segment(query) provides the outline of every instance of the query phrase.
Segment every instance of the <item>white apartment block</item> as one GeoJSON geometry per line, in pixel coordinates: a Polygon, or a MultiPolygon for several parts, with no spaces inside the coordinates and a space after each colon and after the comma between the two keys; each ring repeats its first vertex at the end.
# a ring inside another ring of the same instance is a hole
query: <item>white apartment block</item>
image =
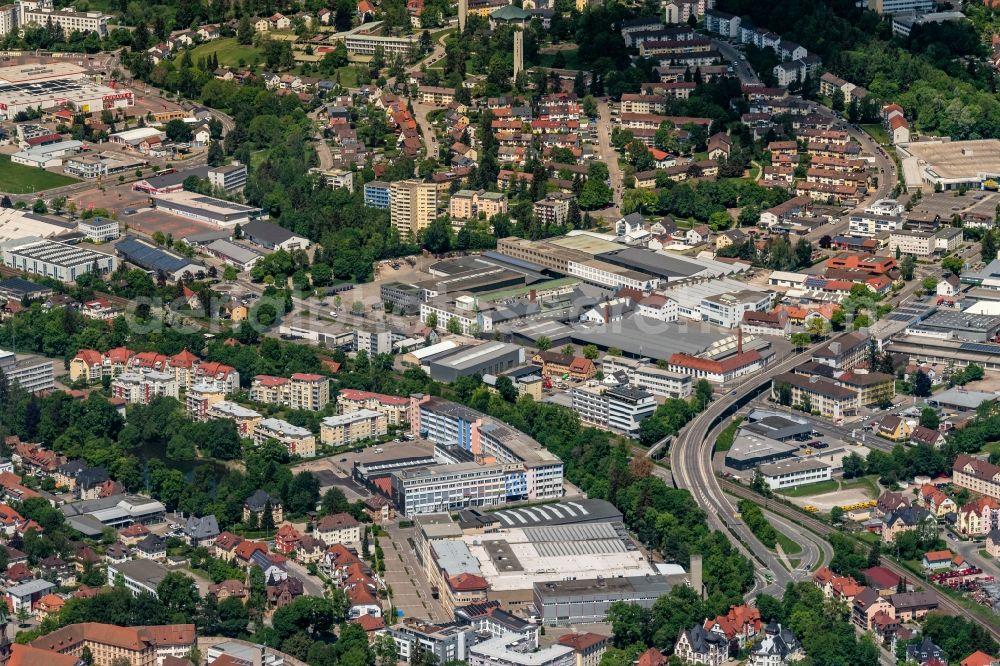
{"type": "Polygon", "coordinates": [[[247,181],[248,174],[246,165],[234,161],[232,164],[213,168],[209,170],[207,175],[210,183],[213,187],[229,192],[242,191],[247,181]]]}
{"type": "Polygon", "coordinates": [[[773,296],[768,292],[744,290],[734,293],[727,293],[708,296],[702,299],[700,306],[702,320],[726,328],[735,328],[739,326],[743,318],[744,313],[748,311],[765,311],[769,309],[773,296]]]}
{"type": "Polygon", "coordinates": [[[55,10],[51,0],[23,0],[14,5],[8,5],[0,9],[4,16],[0,21],[0,31],[6,28],[8,32],[0,32],[0,37],[14,29],[28,25],[46,26],[50,23],[63,31],[65,37],[74,32],[90,33],[95,31],[102,38],[108,35],[108,16],[96,11],[80,12],[68,8],[55,10]],[[16,24],[11,26],[10,7],[17,7],[16,24]]]}
{"type": "Polygon", "coordinates": [[[960,246],[962,239],[962,232],[961,228],[946,227],[934,233],[917,231],[899,231],[890,233],[887,249],[890,253],[894,253],[898,250],[901,254],[908,254],[920,257],[926,257],[938,252],[945,253],[953,251],[960,246]]]}
{"type": "Polygon", "coordinates": [[[373,410],[362,409],[324,418],[321,423],[320,436],[322,444],[336,446],[345,446],[360,441],[374,438],[387,433],[387,419],[385,414],[373,410]]]}
{"type": "Polygon", "coordinates": [[[295,426],[283,420],[274,418],[267,418],[257,423],[252,436],[254,443],[259,446],[271,439],[278,441],[286,447],[290,455],[295,455],[303,457],[313,457],[316,453],[314,436],[308,429],[295,426]]]}
{"type": "Polygon", "coordinates": [[[480,317],[475,311],[466,311],[455,308],[448,309],[442,306],[429,303],[420,303],[420,322],[427,324],[432,314],[437,315],[437,328],[445,329],[451,319],[457,319],[462,335],[470,335],[474,327],[480,328],[482,333],[492,331],[492,319],[480,317]]]}
{"type": "Polygon", "coordinates": [[[604,357],[602,364],[602,371],[605,376],[621,371],[626,373],[631,385],[649,392],[656,396],[685,399],[692,393],[692,378],[688,375],[678,373],[658,367],[645,359],[641,360],[609,355],[604,357]]]}
{"type": "Polygon", "coordinates": [[[638,436],[641,421],[652,415],[657,406],[653,395],[643,390],[626,387],[579,386],[573,388],[570,392],[573,410],[577,412],[581,420],[599,427],[634,437],[638,436]]]}
{"type": "Polygon", "coordinates": [[[866,213],[851,215],[849,219],[849,231],[853,234],[865,236],[874,236],[879,234],[884,231],[891,232],[902,230],[904,221],[902,217],[897,215],[888,215],[864,212],[866,213]]]}
{"type": "Polygon", "coordinates": [[[119,398],[131,404],[148,404],[158,397],[165,396],[177,399],[179,395],[178,386],[175,376],[171,373],[156,371],[147,371],[142,373],[130,372],[122,373],[113,380],[111,386],[112,397],[119,398]]]}
{"type": "Polygon", "coordinates": [[[16,382],[21,388],[28,392],[34,392],[54,389],[54,365],[52,360],[34,356],[23,357],[19,358],[14,353],[0,349],[0,369],[4,373],[8,385],[12,385],[16,382]]]}

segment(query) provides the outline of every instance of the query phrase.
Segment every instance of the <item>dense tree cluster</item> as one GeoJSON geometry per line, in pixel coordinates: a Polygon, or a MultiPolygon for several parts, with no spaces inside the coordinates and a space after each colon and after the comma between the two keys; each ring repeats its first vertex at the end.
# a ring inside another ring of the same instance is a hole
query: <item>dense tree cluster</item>
{"type": "Polygon", "coordinates": [[[868,634],[857,634],[850,618],[851,608],[845,604],[830,603],[817,586],[809,582],[788,584],[781,600],[765,594],[758,595],[757,605],[764,621],[775,621],[790,629],[801,642],[806,656],[804,661],[813,666],[877,666],[879,662],[879,648],[868,634]]]}

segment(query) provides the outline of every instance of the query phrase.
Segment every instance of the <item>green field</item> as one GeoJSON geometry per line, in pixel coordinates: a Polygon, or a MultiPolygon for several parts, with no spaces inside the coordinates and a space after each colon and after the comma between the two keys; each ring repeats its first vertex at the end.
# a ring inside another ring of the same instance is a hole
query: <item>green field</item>
{"type": "Polygon", "coordinates": [[[222,38],[199,45],[191,51],[192,62],[197,63],[199,59],[208,57],[213,54],[217,54],[220,66],[236,67],[240,66],[240,59],[244,61],[244,66],[249,66],[262,61],[263,57],[258,49],[250,45],[240,45],[235,38],[222,38]]]}
{"type": "MultiPolygon", "coordinates": [[[[564,69],[578,69],[579,65],[578,50],[574,49],[570,49],[561,51],[565,62],[564,69]]],[[[538,53],[538,65],[545,67],[553,67],[553,61],[555,58],[555,52],[538,53]]]]}
{"type": "Polygon", "coordinates": [[[733,419],[719,435],[716,440],[715,447],[715,452],[730,450],[734,440],[737,431],[743,420],[743,416],[733,419]]]}
{"type": "Polygon", "coordinates": [[[860,127],[867,133],[878,143],[884,146],[888,146],[891,145],[891,139],[883,126],[879,124],[865,124],[860,127]]]}
{"type": "Polygon", "coordinates": [[[871,475],[841,482],[840,487],[841,490],[855,489],[856,488],[865,490],[870,498],[874,499],[878,497],[880,493],[877,482],[879,476],[875,475],[871,475]]]}
{"type": "Polygon", "coordinates": [[[79,182],[77,179],[32,167],[12,163],[9,155],[0,155],[0,191],[13,194],[22,194],[38,192],[79,182]]]}
{"type": "Polygon", "coordinates": [[[789,556],[797,554],[801,552],[801,545],[790,539],[787,535],[777,530],[777,540],[785,554],[789,556]]]}
{"type": "Polygon", "coordinates": [[[838,481],[832,479],[830,480],[774,491],[778,494],[790,497],[807,497],[820,494],[837,491],[839,487],[838,481]]]}

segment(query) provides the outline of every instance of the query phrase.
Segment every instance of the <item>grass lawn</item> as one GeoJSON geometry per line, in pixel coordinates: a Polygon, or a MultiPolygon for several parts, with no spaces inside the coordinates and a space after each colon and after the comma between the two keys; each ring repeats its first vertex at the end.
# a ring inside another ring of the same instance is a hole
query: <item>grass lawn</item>
{"type": "Polygon", "coordinates": [[[727,451],[731,448],[737,430],[744,418],[740,417],[732,420],[728,426],[720,433],[715,442],[715,451],[727,451]]]}
{"type": "Polygon", "coordinates": [[[839,483],[835,480],[829,480],[776,491],[778,494],[789,497],[806,497],[814,495],[837,491],[839,488],[839,483]]]}
{"type": "Polygon", "coordinates": [[[79,182],[77,179],[60,174],[54,173],[33,167],[13,163],[8,155],[0,155],[0,191],[15,194],[22,194],[38,192],[79,182]]]}
{"type": "Polygon", "coordinates": [[[801,545],[792,540],[782,532],[778,531],[777,534],[777,540],[785,554],[789,556],[797,554],[801,552],[801,545]]]}
{"type": "Polygon", "coordinates": [[[251,45],[240,45],[235,38],[222,38],[204,43],[194,48],[191,53],[192,62],[197,63],[200,58],[206,58],[216,53],[220,66],[239,67],[241,58],[246,67],[263,61],[263,55],[258,49],[251,45]]]}
{"type": "Polygon", "coordinates": [[[347,88],[357,88],[359,85],[359,68],[355,65],[347,65],[342,67],[338,68],[337,73],[341,85],[347,88]]]}
{"type": "Polygon", "coordinates": [[[888,134],[882,125],[878,124],[865,124],[860,127],[873,138],[879,145],[887,146],[891,144],[891,140],[888,134]]]}
{"type": "Polygon", "coordinates": [[[858,488],[866,490],[871,498],[874,499],[880,494],[877,483],[877,476],[871,475],[840,483],[841,490],[845,490],[858,488]]]}
{"type": "MultiPolygon", "coordinates": [[[[560,51],[564,59],[564,63],[563,69],[579,69],[578,50],[572,50],[568,49],[560,51]]],[[[555,58],[556,53],[539,53],[538,58],[540,66],[547,67],[553,67],[553,61],[555,58]]]]}
{"type": "Polygon", "coordinates": [[[448,27],[431,33],[430,35],[432,40],[432,43],[436,45],[441,38],[449,34],[457,31],[457,27],[448,27]]]}
{"type": "Polygon", "coordinates": [[[1000,440],[995,442],[989,442],[983,446],[982,451],[987,454],[1000,453],[1000,440]]]}

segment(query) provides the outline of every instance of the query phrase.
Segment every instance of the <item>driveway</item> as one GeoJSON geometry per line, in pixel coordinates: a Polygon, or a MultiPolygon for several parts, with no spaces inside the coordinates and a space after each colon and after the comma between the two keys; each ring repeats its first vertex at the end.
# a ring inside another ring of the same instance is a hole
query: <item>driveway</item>
{"type": "Polygon", "coordinates": [[[417,559],[413,545],[417,536],[416,528],[400,528],[397,523],[382,524],[382,528],[389,534],[379,539],[379,543],[383,550],[386,569],[384,576],[385,582],[392,590],[392,600],[395,607],[407,617],[414,617],[439,621],[449,621],[453,619],[445,610],[441,602],[432,598],[428,577],[417,559]]]}

